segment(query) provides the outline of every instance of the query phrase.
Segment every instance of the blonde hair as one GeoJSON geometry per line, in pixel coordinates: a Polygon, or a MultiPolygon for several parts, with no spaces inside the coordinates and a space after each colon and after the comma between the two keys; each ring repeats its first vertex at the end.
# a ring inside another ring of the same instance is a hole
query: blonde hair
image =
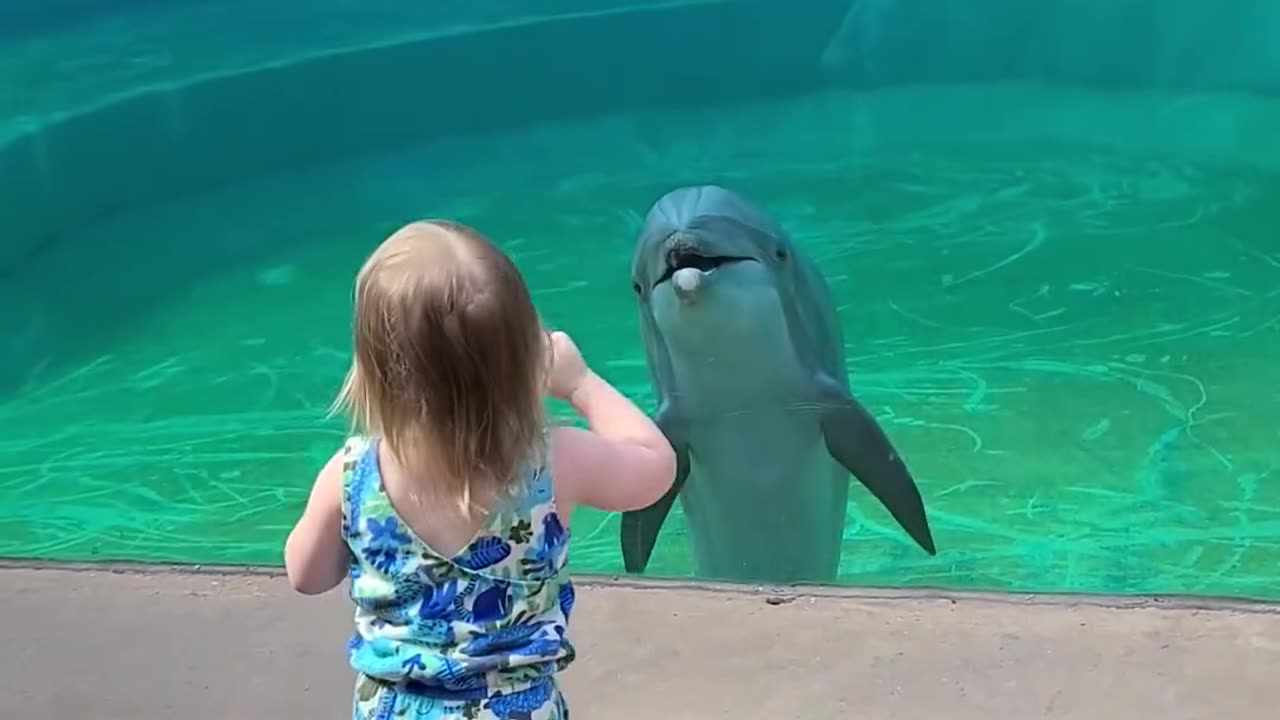
{"type": "Polygon", "coordinates": [[[546,335],[517,267],[497,246],[469,226],[443,220],[411,222],[391,235],[369,256],[357,275],[354,292],[353,359],[333,410],[347,412],[357,432],[378,436],[415,481],[451,495],[468,515],[477,509],[476,498],[511,489],[523,465],[539,452],[545,423],[543,393],[547,364],[546,335]]]}

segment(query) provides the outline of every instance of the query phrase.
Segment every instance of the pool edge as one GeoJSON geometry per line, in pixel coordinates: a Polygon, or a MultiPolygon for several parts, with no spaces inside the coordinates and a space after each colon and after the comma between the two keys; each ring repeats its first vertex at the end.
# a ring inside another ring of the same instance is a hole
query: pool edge
{"type": "MultiPolygon", "coordinates": [[[[770,604],[788,604],[804,597],[854,601],[899,601],[1006,604],[1059,607],[1085,606],[1124,610],[1160,610],[1221,612],[1280,615],[1280,600],[1212,595],[1171,594],[1047,593],[1024,591],[971,590],[921,587],[894,587],[843,585],[800,585],[788,586],[741,584],[694,579],[660,578],[577,572],[571,574],[577,585],[643,591],[681,590],[724,595],[760,597],[770,604]]],[[[285,573],[283,566],[121,561],[82,562],[16,559],[0,559],[0,571],[48,571],[69,573],[174,576],[283,578],[285,573]]]]}

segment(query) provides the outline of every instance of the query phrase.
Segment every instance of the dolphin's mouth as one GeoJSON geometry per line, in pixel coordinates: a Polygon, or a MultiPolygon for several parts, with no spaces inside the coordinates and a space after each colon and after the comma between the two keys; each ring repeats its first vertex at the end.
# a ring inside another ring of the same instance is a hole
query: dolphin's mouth
{"type": "Polygon", "coordinates": [[[697,269],[703,272],[710,272],[724,265],[736,262],[751,260],[753,258],[737,256],[707,256],[691,250],[678,248],[670,251],[667,256],[666,268],[663,273],[654,284],[655,287],[666,281],[671,279],[678,270],[689,268],[697,269]]]}

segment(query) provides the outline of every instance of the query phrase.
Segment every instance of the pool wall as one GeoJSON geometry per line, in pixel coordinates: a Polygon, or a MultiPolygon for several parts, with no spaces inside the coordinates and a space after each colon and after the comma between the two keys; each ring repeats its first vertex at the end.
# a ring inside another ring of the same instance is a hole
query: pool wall
{"type": "Polygon", "coordinates": [[[173,0],[6,0],[0,7],[0,37],[25,35],[35,31],[54,30],[108,13],[126,12],[168,4],[173,0]]]}
{"type": "MultiPolygon", "coordinates": [[[[85,222],[251,177],[436,137],[506,130],[541,122],[640,107],[705,105],[809,92],[825,84],[854,88],[947,83],[1044,82],[1062,86],[1217,91],[1270,91],[1280,88],[1280,52],[1270,40],[1280,31],[1280,12],[1258,0],[1234,0],[1225,7],[1140,0],[1119,4],[1097,0],[1035,4],[973,0],[938,3],[921,0],[817,0],[798,13],[777,0],[710,1],[572,15],[382,46],[351,49],[157,87],[56,118],[30,118],[17,136],[0,137],[0,275],[85,222]],[[511,48],[523,48],[520,62],[510,62],[511,48]]],[[[1193,145],[1226,144],[1273,119],[1200,109],[1190,100],[1161,117],[1132,119],[1152,126],[1184,124],[1193,145]]],[[[2,11],[10,19],[48,5],[18,2],[2,11]]],[[[62,12],[98,7],[92,0],[59,0],[62,12]]]]}
{"type": "MultiPolygon", "coordinates": [[[[1051,3],[1034,12],[1023,3],[970,0],[945,3],[906,0],[808,2],[803,15],[774,0],[695,3],[579,14],[387,45],[352,49],[140,90],[136,94],[57,118],[32,119],[0,148],[0,277],[26,257],[94,219],[255,176],[437,137],[500,131],[542,122],[641,107],[706,105],[810,92],[824,85],[858,88],[920,84],[1031,81],[1065,86],[1220,91],[1280,89],[1280,54],[1267,39],[1280,29],[1280,12],[1252,0],[1235,0],[1227,12],[1184,3],[1162,4],[1161,22],[1152,22],[1157,3],[1051,3]],[[522,48],[520,62],[511,62],[511,49],[522,48]]],[[[1271,120],[1198,110],[1192,100],[1161,117],[1132,119],[1152,126],[1184,124],[1192,145],[1222,144],[1271,120]]],[[[61,0],[72,5],[94,5],[88,0],[61,0]]]]}
{"type": "Polygon", "coordinates": [[[825,64],[845,81],[867,86],[922,82],[991,82],[1017,78],[1068,86],[1124,90],[1235,91],[1274,93],[1280,90],[1280,7],[1269,0],[1224,0],[1213,4],[1191,0],[1039,0],[859,0],[851,2],[844,22],[824,55],[825,64]]]}
{"type": "Polygon", "coordinates": [[[816,60],[825,35],[841,8],[832,2],[829,22],[816,23],[810,15],[788,43],[769,43],[763,34],[777,24],[761,13],[781,11],[745,3],[702,3],[567,17],[346,51],[206,78],[171,87],[149,88],[101,107],[33,125],[0,148],[0,228],[0,272],[97,218],[251,177],[432,138],[492,132],[608,111],[651,106],[696,106],[813,90],[823,81],[816,60]],[[513,47],[522,49],[518,63],[511,60],[513,47]]]}
{"type": "MultiPolygon", "coordinates": [[[[30,121],[0,147],[0,278],[11,278],[45,250],[74,242],[77,228],[132,209],[153,206],[255,177],[436,138],[503,131],[607,112],[640,108],[708,106],[802,94],[833,86],[863,92],[879,87],[875,103],[833,103],[826,122],[848,127],[850,143],[865,147],[911,142],[1052,141],[1186,157],[1200,161],[1280,167],[1280,106],[1262,94],[1214,99],[1169,93],[1060,90],[1060,103],[1026,107],[1018,93],[976,83],[1036,76],[1024,61],[1033,48],[1001,40],[978,45],[985,33],[1001,38],[1032,29],[1028,18],[1012,13],[1001,22],[979,23],[995,4],[986,2],[956,16],[917,1],[862,4],[880,13],[848,19],[844,0],[813,1],[799,17],[777,0],[710,1],[572,15],[323,54],[156,87],[60,117],[30,121]],[[945,44],[893,36],[908,30],[938,38],[943,26],[952,27],[945,44]],[[856,53],[832,54],[843,43],[860,49],[856,53]],[[518,62],[511,62],[512,47],[523,49],[518,62]],[[902,47],[917,48],[910,57],[899,55],[902,47]]],[[[59,338],[54,330],[31,331],[18,327],[18,349],[0,363],[0,389],[20,383],[59,338]]],[[[26,307],[37,298],[4,298],[10,307],[26,307]]],[[[1055,85],[1069,85],[1070,72],[1057,72],[1055,85]]]]}

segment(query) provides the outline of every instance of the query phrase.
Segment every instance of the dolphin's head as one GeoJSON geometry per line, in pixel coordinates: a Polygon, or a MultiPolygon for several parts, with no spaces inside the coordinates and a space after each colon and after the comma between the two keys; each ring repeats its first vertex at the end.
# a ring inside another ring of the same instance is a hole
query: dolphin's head
{"type": "Polygon", "coordinates": [[[712,342],[730,335],[755,332],[783,317],[780,295],[789,281],[793,250],[788,239],[775,222],[740,195],[718,186],[698,186],[675,189],[658,200],[646,216],[632,263],[633,293],[652,316],[659,332],[672,344],[712,342]]]}

